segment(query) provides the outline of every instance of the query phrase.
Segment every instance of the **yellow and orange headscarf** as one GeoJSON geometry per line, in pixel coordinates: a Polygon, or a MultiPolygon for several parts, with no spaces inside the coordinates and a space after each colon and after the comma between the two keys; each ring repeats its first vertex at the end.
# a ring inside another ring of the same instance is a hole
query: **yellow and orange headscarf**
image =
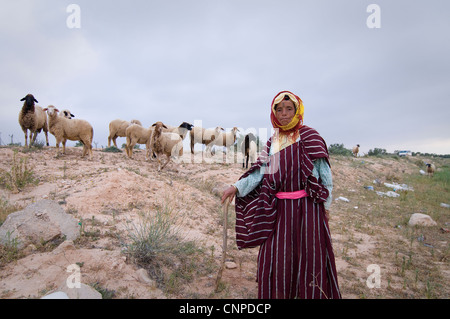
{"type": "Polygon", "coordinates": [[[297,96],[291,92],[287,91],[282,91],[276,95],[272,102],[271,107],[271,120],[272,124],[275,129],[279,129],[281,132],[279,133],[289,133],[298,130],[303,124],[304,107],[301,99],[297,96]],[[290,100],[295,104],[296,112],[293,118],[289,124],[282,126],[276,118],[275,113],[275,106],[284,100],[285,96],[288,96],[290,100]]]}
{"type": "Polygon", "coordinates": [[[271,121],[273,126],[276,130],[273,140],[274,149],[278,151],[290,145],[295,142],[299,135],[299,129],[302,127],[303,123],[304,107],[301,99],[297,96],[291,92],[287,91],[282,91],[276,95],[272,102],[271,107],[271,121]],[[276,105],[283,101],[287,95],[291,101],[292,101],[296,109],[296,112],[293,118],[289,124],[283,126],[276,118],[275,113],[275,109],[276,105]]]}

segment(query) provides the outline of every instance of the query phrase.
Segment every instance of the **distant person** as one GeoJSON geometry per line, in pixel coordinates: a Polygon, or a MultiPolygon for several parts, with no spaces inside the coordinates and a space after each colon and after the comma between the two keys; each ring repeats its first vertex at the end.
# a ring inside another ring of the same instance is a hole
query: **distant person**
{"type": "Polygon", "coordinates": [[[238,181],[223,192],[222,202],[236,195],[236,241],[239,249],[255,247],[260,246],[257,271],[258,291],[258,298],[341,298],[330,232],[328,225],[329,209],[331,203],[332,177],[326,144],[317,131],[303,124],[304,107],[300,98],[289,91],[283,91],[276,95],[271,104],[271,121],[275,131],[257,161],[238,181]]]}

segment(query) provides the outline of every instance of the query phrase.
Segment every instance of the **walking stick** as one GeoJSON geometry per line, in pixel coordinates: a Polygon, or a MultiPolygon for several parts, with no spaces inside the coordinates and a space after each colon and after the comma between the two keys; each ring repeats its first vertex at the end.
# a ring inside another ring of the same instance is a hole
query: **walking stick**
{"type": "Polygon", "coordinates": [[[231,200],[232,199],[228,198],[225,201],[223,211],[223,220],[224,218],[223,227],[223,246],[222,257],[221,266],[219,270],[217,275],[215,288],[215,292],[218,292],[218,288],[222,275],[223,270],[225,266],[226,255],[227,247],[227,238],[228,218],[228,208],[231,200]]]}

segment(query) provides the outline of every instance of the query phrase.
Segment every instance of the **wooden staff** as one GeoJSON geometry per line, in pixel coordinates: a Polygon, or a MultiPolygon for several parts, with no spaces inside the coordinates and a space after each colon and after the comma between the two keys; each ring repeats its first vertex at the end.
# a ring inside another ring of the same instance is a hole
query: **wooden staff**
{"type": "Polygon", "coordinates": [[[223,227],[223,244],[222,259],[221,266],[219,270],[217,275],[215,288],[215,292],[218,292],[218,288],[222,275],[223,269],[225,268],[225,264],[227,247],[227,238],[228,218],[228,208],[231,201],[232,200],[228,197],[225,201],[223,211],[223,220],[224,218],[223,227]]]}

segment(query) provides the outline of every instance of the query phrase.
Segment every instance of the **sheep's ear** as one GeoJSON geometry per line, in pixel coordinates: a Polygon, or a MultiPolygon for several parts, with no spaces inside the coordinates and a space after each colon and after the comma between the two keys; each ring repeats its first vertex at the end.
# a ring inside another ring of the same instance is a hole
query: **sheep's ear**
{"type": "Polygon", "coordinates": [[[166,128],[167,130],[167,126],[163,124],[162,127],[166,128]]]}
{"type": "Polygon", "coordinates": [[[153,127],[156,126],[157,123],[155,123],[151,126],[153,127]]]}
{"type": "Polygon", "coordinates": [[[56,108],[55,107],[54,111],[58,112],[60,111],[56,108]]]}
{"type": "Polygon", "coordinates": [[[70,112],[71,117],[75,117],[75,115],[74,115],[71,113],[70,112]]]}
{"type": "Polygon", "coordinates": [[[48,110],[48,108],[44,108],[43,110],[44,112],[48,110]]]}
{"type": "Polygon", "coordinates": [[[225,131],[224,128],[220,127],[221,130],[224,131],[225,131]]]}
{"type": "Polygon", "coordinates": [[[27,98],[25,97],[20,100],[21,101],[23,101],[27,98]]]}
{"type": "Polygon", "coordinates": [[[37,103],[40,103],[35,99],[34,97],[34,101],[37,103]]]}

